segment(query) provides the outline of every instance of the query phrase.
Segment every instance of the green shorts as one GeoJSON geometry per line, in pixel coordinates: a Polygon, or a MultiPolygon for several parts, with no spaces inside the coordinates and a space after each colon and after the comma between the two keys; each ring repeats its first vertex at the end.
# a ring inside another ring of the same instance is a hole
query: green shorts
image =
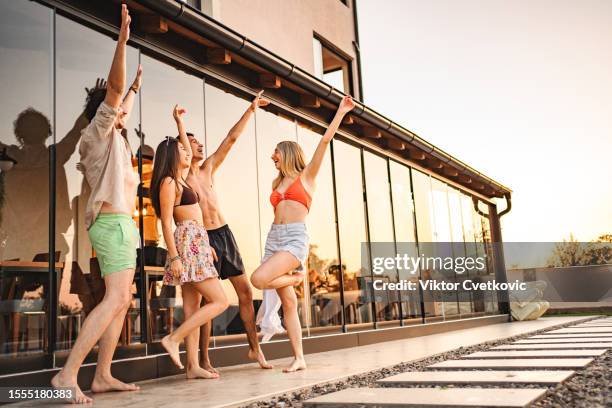
{"type": "Polygon", "coordinates": [[[88,231],[89,238],[95,251],[99,263],[102,276],[115,272],[136,268],[136,263],[137,249],[139,241],[139,233],[135,223],[130,215],[124,214],[104,213],[100,213],[88,231]]]}

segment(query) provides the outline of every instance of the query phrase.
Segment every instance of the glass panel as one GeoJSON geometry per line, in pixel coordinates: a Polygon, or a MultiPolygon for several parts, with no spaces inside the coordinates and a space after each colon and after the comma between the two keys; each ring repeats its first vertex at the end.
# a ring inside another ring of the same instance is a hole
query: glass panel
{"type": "Polygon", "coordinates": [[[144,205],[143,210],[145,247],[144,252],[149,312],[149,338],[154,341],[159,340],[183,322],[181,287],[162,286],[163,271],[166,255],[166,245],[163,237],[160,220],[156,217],[149,198],[149,190],[152,171],[153,155],[158,145],[167,136],[177,137],[176,124],[172,116],[172,109],[177,103],[186,109],[185,122],[187,130],[201,139],[204,134],[204,92],[202,79],[188,74],[142,54],[141,59],[143,68],[142,103],[142,128],[144,135],[143,163],[144,205]]]}
{"type": "MultiPolygon", "coordinates": [[[[83,112],[86,94],[84,88],[94,88],[97,78],[106,78],[117,43],[112,39],[58,15],[56,32],[57,38],[56,51],[57,104],[56,113],[57,122],[56,149],[56,249],[60,255],[60,260],[65,263],[59,286],[59,299],[56,350],[66,350],[72,347],[85,318],[104,296],[104,283],[89,240],[84,220],[90,189],[77,165],[80,158],[77,146],[82,130],[89,123],[83,112]]],[[[140,341],[139,302],[137,297],[132,303],[122,330],[120,344],[128,344],[140,341]]],[[[139,114],[138,99],[126,127],[133,154],[138,147],[138,139],[133,128],[138,126],[139,114]]],[[[128,46],[127,57],[128,82],[132,80],[138,64],[138,51],[128,46]]],[[[132,291],[136,295],[136,284],[132,291]]]]}
{"type": "Polygon", "coordinates": [[[46,349],[49,305],[46,301],[49,288],[48,270],[49,252],[49,145],[53,143],[52,133],[53,127],[53,91],[52,74],[53,15],[52,10],[32,2],[1,0],[0,6],[0,94],[4,96],[0,113],[0,269],[0,356],[40,352],[46,349]]]}
{"type": "MultiPolygon", "coordinates": [[[[449,186],[448,189],[448,198],[449,212],[451,224],[452,248],[453,258],[466,258],[466,247],[464,241],[464,230],[460,194],[458,190],[449,186]]],[[[462,285],[460,285],[457,294],[459,302],[459,313],[464,315],[472,312],[471,291],[466,291],[462,290],[462,285]]],[[[455,271],[455,280],[460,283],[469,278],[471,271],[455,271]]]]}
{"type": "MultiPolygon", "coordinates": [[[[391,160],[390,165],[391,187],[392,191],[395,232],[398,253],[404,253],[414,258],[418,257],[418,251],[414,224],[415,220],[414,206],[410,176],[410,168],[401,164],[391,160]]],[[[402,306],[403,319],[417,318],[421,316],[419,291],[400,291],[402,306]]],[[[418,285],[419,271],[413,274],[406,270],[399,270],[399,276],[400,280],[411,281],[418,285]]]]}
{"type": "MultiPolygon", "coordinates": [[[[452,234],[450,220],[448,200],[448,186],[444,183],[431,177],[433,210],[434,216],[434,240],[436,244],[434,247],[435,256],[443,259],[449,257],[453,256],[451,245],[448,244],[452,242],[452,234]]],[[[435,294],[441,297],[437,303],[440,308],[441,315],[446,319],[458,315],[458,310],[457,295],[456,291],[436,291],[435,294]]],[[[440,270],[434,270],[434,278],[448,282],[455,282],[455,275],[454,271],[440,270]]]]}
{"type": "Polygon", "coordinates": [[[366,240],[365,206],[363,194],[361,159],[360,149],[334,139],[333,144],[333,157],[335,170],[338,222],[340,248],[344,286],[345,312],[345,322],[348,324],[372,322],[371,291],[371,275],[361,264],[361,246],[366,240]]]}
{"type": "MultiPolygon", "coordinates": [[[[257,177],[255,126],[255,120],[252,118],[226,158],[215,174],[214,179],[214,186],[217,193],[221,212],[232,230],[238,245],[248,277],[259,266],[261,258],[257,177]]],[[[206,110],[206,147],[208,154],[213,154],[234,124],[238,121],[249,105],[246,101],[212,86],[205,84],[206,110]]],[[[222,280],[223,286],[231,306],[213,322],[213,335],[217,335],[244,333],[244,327],[239,315],[238,298],[234,289],[229,280],[222,280]]],[[[260,304],[262,297],[260,291],[252,287],[256,305],[260,304]]],[[[196,138],[203,142],[201,136],[196,134],[196,138]]]]}
{"type": "MultiPolygon", "coordinates": [[[[308,275],[308,287],[303,289],[310,295],[304,299],[309,302],[308,309],[310,316],[309,321],[311,326],[336,326],[340,329],[342,322],[342,306],[340,300],[340,291],[341,277],[339,273],[337,239],[335,225],[334,198],[331,159],[331,153],[329,148],[326,153],[316,180],[316,190],[307,220],[307,227],[310,238],[310,249],[307,263],[308,275]]],[[[306,160],[310,160],[322,136],[302,126],[298,126],[298,140],[306,155],[306,160]]]]}
{"type": "MultiPolygon", "coordinates": [[[[394,234],[387,161],[388,160],[364,150],[364,167],[365,173],[370,241],[374,243],[388,243],[382,246],[374,247],[372,256],[394,258],[395,256],[394,234]]],[[[400,320],[399,301],[398,291],[382,290],[376,290],[375,295],[376,321],[400,320]]],[[[398,272],[395,270],[374,276],[377,281],[398,282],[398,272]]]]}
{"type": "MultiPolygon", "coordinates": [[[[430,176],[413,169],[412,174],[416,216],[417,231],[419,243],[419,254],[426,258],[435,256],[433,243],[434,241],[434,232],[435,228],[434,224],[433,205],[431,189],[431,180],[430,176]]],[[[440,303],[434,300],[435,293],[425,289],[422,293],[426,317],[442,316],[442,309],[440,303]]],[[[434,271],[431,269],[422,269],[420,273],[423,280],[434,279],[434,271]]]]}

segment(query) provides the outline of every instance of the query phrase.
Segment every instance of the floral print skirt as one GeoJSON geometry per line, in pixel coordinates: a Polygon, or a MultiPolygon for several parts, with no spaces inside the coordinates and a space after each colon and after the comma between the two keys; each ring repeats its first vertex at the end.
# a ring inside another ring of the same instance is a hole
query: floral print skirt
{"type": "Polygon", "coordinates": [[[176,286],[191,282],[199,282],[209,278],[217,278],[218,274],[214,266],[212,252],[207,232],[204,227],[194,220],[186,220],[178,223],[174,235],[176,248],[181,259],[183,270],[180,277],[175,277],[172,272],[168,257],[165,268],[163,283],[166,285],[176,286]]]}

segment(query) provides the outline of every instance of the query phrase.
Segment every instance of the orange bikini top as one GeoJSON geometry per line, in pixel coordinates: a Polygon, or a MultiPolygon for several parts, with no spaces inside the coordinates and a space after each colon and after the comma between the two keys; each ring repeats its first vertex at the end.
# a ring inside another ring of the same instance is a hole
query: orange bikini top
{"type": "Polygon", "coordinates": [[[302,204],[309,210],[312,200],[311,196],[306,190],[302,183],[299,175],[294,182],[288,187],[284,193],[281,193],[274,189],[270,196],[270,201],[273,206],[275,211],[277,206],[281,201],[286,200],[290,200],[298,202],[302,204]]]}

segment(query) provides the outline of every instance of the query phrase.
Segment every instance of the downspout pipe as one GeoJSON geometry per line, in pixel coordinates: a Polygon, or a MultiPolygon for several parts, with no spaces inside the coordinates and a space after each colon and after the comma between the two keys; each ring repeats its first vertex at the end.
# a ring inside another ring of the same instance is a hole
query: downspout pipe
{"type": "MultiPolygon", "coordinates": [[[[230,28],[178,0],[133,0],[157,13],[180,24],[188,29],[209,39],[232,52],[252,61],[274,74],[287,79],[309,92],[334,104],[339,104],[344,94],[321,80],[317,78],[230,28]]],[[[356,106],[351,115],[358,117],[378,128],[388,132],[399,139],[441,159],[445,163],[470,176],[475,180],[481,181],[498,193],[508,193],[509,189],[468,166],[427,142],[413,133],[368,107],[360,101],[356,101],[356,106]]]]}

